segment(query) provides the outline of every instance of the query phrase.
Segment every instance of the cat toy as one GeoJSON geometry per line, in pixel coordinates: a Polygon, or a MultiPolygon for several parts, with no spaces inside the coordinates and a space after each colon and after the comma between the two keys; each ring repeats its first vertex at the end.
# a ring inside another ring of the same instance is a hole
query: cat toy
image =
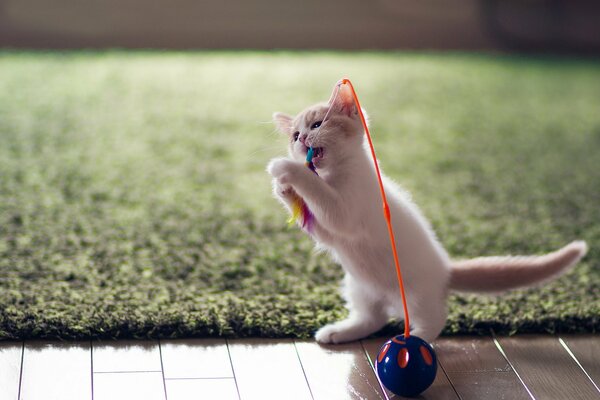
{"type": "MultiPolygon", "coordinates": [[[[312,225],[314,221],[314,216],[302,198],[296,194],[295,195],[292,205],[292,215],[288,221],[288,225],[292,225],[296,222],[298,222],[302,228],[307,230],[310,233],[312,233],[312,225]]],[[[313,147],[309,147],[305,161],[305,166],[318,176],[315,165],[312,161],[314,155],[314,151],[313,147]]],[[[331,108],[331,106],[325,114],[323,121],[325,121],[329,115],[331,108]]],[[[332,103],[337,96],[338,91],[337,90],[332,98],[332,103]]],[[[317,136],[320,132],[322,125],[320,125],[316,133],[317,136]]]]}
{"type": "MultiPolygon", "coordinates": [[[[410,323],[407,303],[391,218],[391,214],[384,188],[371,136],[356,93],[352,84],[349,79],[345,78],[337,82],[334,89],[332,104],[343,85],[348,85],[366,134],[375,168],[383,204],[383,215],[386,220],[403,307],[404,315],[404,333],[390,339],[384,343],[378,353],[375,363],[375,368],[380,381],[387,389],[400,396],[417,396],[428,388],[434,381],[437,371],[437,357],[431,345],[421,338],[410,334],[410,323]]],[[[302,221],[303,226],[307,225],[314,220],[314,217],[302,199],[298,197],[298,202],[294,204],[294,215],[291,220],[302,221]]],[[[305,165],[316,173],[315,167],[312,162],[313,150],[311,146],[308,151],[305,165]]],[[[322,121],[325,121],[329,110],[322,121]]]]}
{"type": "MultiPolygon", "coordinates": [[[[301,197],[296,194],[293,201],[292,208],[292,215],[288,221],[288,225],[293,225],[296,221],[300,224],[302,228],[307,230],[308,232],[312,232],[312,223],[314,220],[314,216],[306,204],[301,197]]],[[[314,150],[311,146],[307,152],[307,154],[305,162],[305,166],[318,175],[315,167],[312,160],[314,154],[314,150]]]]}

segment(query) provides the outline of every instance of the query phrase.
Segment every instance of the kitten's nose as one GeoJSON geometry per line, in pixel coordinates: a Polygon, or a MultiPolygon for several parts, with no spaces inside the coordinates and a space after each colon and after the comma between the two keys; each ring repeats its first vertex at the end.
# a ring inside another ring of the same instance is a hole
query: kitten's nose
{"type": "Polygon", "coordinates": [[[299,140],[302,144],[306,146],[305,141],[307,137],[307,134],[303,133],[301,135],[300,133],[299,140]]]}

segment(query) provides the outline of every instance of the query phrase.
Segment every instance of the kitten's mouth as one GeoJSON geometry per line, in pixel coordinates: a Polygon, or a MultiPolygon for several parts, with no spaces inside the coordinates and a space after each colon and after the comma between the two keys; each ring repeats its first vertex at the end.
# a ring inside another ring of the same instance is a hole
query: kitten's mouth
{"type": "MultiPolygon", "coordinates": [[[[314,162],[312,163],[317,162],[323,158],[324,154],[324,148],[322,147],[313,147],[313,156],[312,161],[314,162]]],[[[307,151],[308,153],[308,149],[307,147],[307,151]]]]}

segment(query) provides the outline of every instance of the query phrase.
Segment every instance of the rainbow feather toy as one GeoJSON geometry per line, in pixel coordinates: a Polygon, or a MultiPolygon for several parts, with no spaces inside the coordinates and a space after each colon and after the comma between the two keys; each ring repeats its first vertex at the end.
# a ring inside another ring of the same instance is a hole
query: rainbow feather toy
{"type": "MultiPolygon", "coordinates": [[[[304,201],[300,196],[296,195],[292,207],[292,215],[288,221],[288,225],[292,225],[296,222],[298,222],[302,228],[307,230],[308,232],[312,232],[312,227],[314,220],[314,216],[304,201]]],[[[318,175],[312,160],[314,154],[314,150],[311,146],[308,150],[306,159],[305,164],[311,171],[318,175]]]]}

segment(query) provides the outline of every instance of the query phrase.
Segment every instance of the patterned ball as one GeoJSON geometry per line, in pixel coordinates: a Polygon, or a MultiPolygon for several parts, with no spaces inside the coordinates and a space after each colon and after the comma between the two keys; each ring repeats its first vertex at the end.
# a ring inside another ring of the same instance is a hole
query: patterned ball
{"type": "Polygon", "coordinates": [[[428,388],[433,382],[435,378],[437,370],[437,358],[431,345],[420,338],[412,335],[405,339],[403,335],[398,335],[385,342],[379,351],[376,362],[376,370],[380,380],[385,387],[392,392],[398,395],[408,397],[417,396],[428,388]]]}

